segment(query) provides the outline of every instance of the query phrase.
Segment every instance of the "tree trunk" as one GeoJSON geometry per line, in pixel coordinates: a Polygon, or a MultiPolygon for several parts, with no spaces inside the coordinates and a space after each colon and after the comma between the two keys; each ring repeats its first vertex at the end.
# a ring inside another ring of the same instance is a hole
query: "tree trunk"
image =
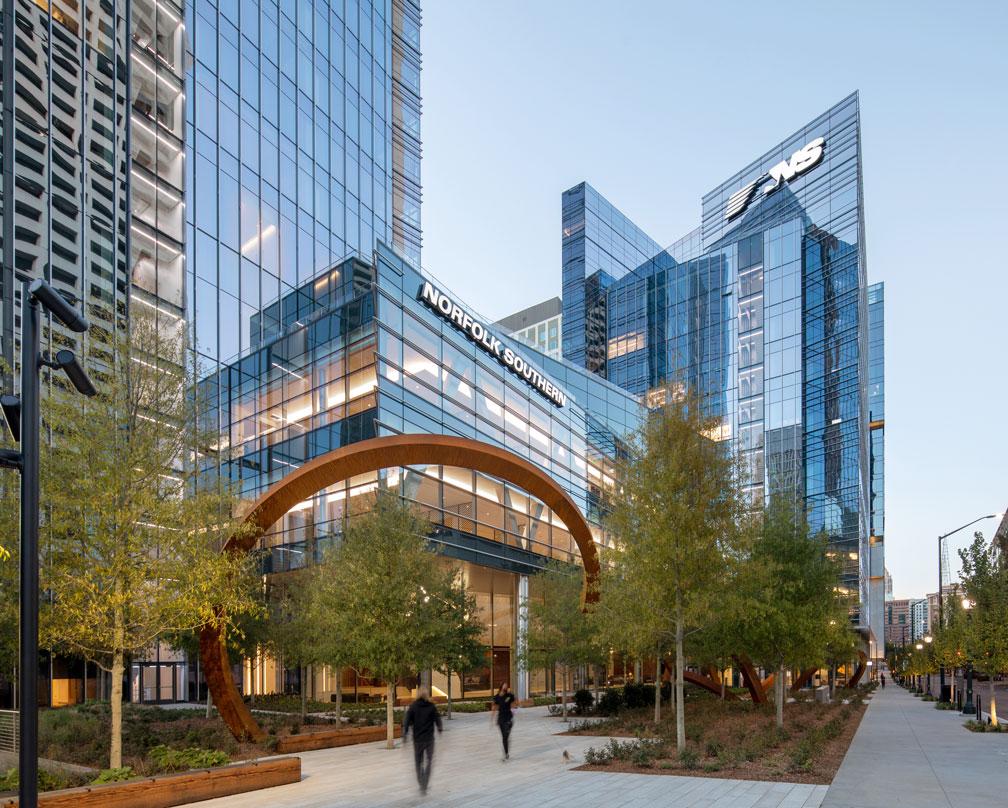
{"type": "Polygon", "coordinates": [[[832,702],[835,696],[836,665],[831,663],[828,669],[829,687],[829,693],[830,701],[832,702]]]}
{"type": "Polygon", "coordinates": [[[783,710],[786,691],[785,684],[785,667],[780,665],[777,672],[776,691],[776,725],[779,729],[783,729],[784,723],[783,714],[783,710]]]}
{"type": "Polygon", "coordinates": [[[654,721],[656,725],[660,722],[661,681],[662,663],[660,646],[656,651],[656,667],[655,686],[654,709],[654,721]]]}
{"type": "Polygon", "coordinates": [[[387,725],[386,742],[386,749],[394,749],[394,731],[393,727],[394,719],[394,707],[396,683],[394,681],[387,684],[387,698],[386,721],[387,725]]]}
{"type": "Polygon", "coordinates": [[[342,690],[343,668],[340,667],[335,670],[336,680],[336,692],[335,709],[337,722],[337,726],[341,725],[342,713],[342,690]]]}
{"type": "Polygon", "coordinates": [[[677,590],[676,597],[675,658],[675,699],[676,721],[676,749],[681,752],[685,747],[684,698],[684,619],[682,611],[681,596],[677,590]]]}
{"type": "Polygon", "coordinates": [[[720,673],[721,685],[721,700],[725,702],[726,694],[726,674],[727,668],[722,668],[719,673],[720,673]]]}
{"type": "Polygon", "coordinates": [[[563,721],[568,721],[567,710],[567,695],[568,673],[569,669],[567,665],[563,665],[563,669],[561,702],[562,706],[563,721]]]}
{"type": "MultiPolygon", "coordinates": [[[[307,690],[307,666],[301,665],[301,719],[303,725],[306,714],[307,690]]],[[[253,683],[253,693],[254,691],[254,681],[253,683]]]]}
{"type": "Polygon", "coordinates": [[[452,670],[447,668],[447,687],[446,691],[447,695],[447,719],[452,721],[452,702],[451,679],[452,670]]]}
{"type": "MultiPolygon", "coordinates": [[[[994,689],[994,677],[993,673],[988,673],[989,692],[990,704],[989,708],[990,716],[990,721],[992,726],[998,726],[998,721],[994,689]]],[[[976,719],[980,720],[979,714],[976,719]]]]}
{"type": "MultiPolygon", "coordinates": [[[[124,663],[124,654],[120,647],[113,653],[111,691],[111,723],[109,768],[114,769],[122,768],[122,707],[124,663]]],[[[117,634],[122,633],[117,629],[117,634]]]]}
{"type": "Polygon", "coordinates": [[[206,704],[206,717],[208,720],[211,716],[212,700],[212,693],[208,685],[208,690],[206,704]]]}

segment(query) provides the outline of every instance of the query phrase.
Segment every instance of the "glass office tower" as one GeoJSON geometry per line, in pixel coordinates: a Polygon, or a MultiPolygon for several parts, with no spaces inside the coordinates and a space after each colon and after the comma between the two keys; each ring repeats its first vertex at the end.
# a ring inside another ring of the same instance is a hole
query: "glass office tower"
{"type": "MultiPolygon", "coordinates": [[[[869,383],[868,392],[870,451],[870,541],[871,551],[870,590],[872,627],[880,643],[882,638],[882,617],[887,594],[891,594],[891,582],[884,567],[885,500],[884,483],[884,434],[885,430],[884,383],[884,283],[878,283],[868,286],[869,348],[869,383]]],[[[880,646],[878,656],[882,656],[883,650],[880,646]]]]}
{"type": "Polygon", "coordinates": [[[195,347],[206,367],[228,359],[280,334],[281,318],[253,317],[280,300],[297,301],[291,292],[350,255],[370,256],[378,239],[391,244],[416,263],[420,256],[419,38],[420,10],[411,0],[396,0],[277,3],[271,0],[214,3],[197,0],[187,8],[193,59],[188,75],[187,172],[186,248],[190,268],[187,289],[194,318],[195,347]]]}
{"type": "Polygon", "coordinates": [[[718,438],[733,441],[749,469],[749,493],[758,499],[775,487],[804,502],[812,529],[827,531],[833,551],[844,560],[843,585],[858,596],[860,624],[869,625],[869,581],[882,558],[868,559],[872,520],[869,390],[869,320],[866,275],[858,98],[855,92],[703,196],[701,226],[665,250],[649,251],[654,242],[584,183],[563,194],[563,312],[565,357],[658,405],[685,386],[701,394],[708,414],[721,418],[718,438]]]}
{"type": "MultiPolygon", "coordinates": [[[[184,322],[183,169],[185,31],[182,8],[173,0],[136,0],[112,2],[97,0],[4,0],[2,7],[2,141],[2,268],[0,272],[0,355],[14,370],[18,366],[22,281],[43,278],[84,311],[93,327],[87,335],[70,334],[43,314],[43,350],[79,347],[85,363],[94,368],[107,367],[109,352],[101,340],[122,326],[133,310],[144,310],[172,327],[184,322]]],[[[42,690],[55,706],[94,696],[95,678],[83,679],[84,662],[56,657],[47,666],[51,686],[42,690]]],[[[152,690],[175,694],[176,671],[171,669],[152,690]]]]}

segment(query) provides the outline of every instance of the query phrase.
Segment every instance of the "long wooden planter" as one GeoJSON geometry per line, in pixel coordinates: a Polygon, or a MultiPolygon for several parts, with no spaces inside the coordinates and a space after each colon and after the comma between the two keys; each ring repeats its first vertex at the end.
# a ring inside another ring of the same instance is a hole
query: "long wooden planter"
{"type": "MultiPolygon", "coordinates": [[[[277,753],[286,754],[386,740],[386,725],[381,725],[306,732],[281,738],[277,745],[277,753]]],[[[401,738],[401,725],[394,725],[394,738],[401,738]]]]}
{"type": "MultiPolygon", "coordinates": [[[[283,757],[248,763],[240,763],[218,768],[195,770],[178,774],[163,775],[122,783],[114,783],[39,793],[39,808],[164,808],[298,782],[301,778],[301,760],[297,757],[283,757]]],[[[0,798],[0,808],[15,808],[18,804],[18,798],[0,798]]]]}

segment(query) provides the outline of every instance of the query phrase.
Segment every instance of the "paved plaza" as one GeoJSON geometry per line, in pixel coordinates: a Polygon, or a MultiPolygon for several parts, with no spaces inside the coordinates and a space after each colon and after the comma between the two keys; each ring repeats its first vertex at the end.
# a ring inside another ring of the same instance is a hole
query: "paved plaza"
{"type": "Polygon", "coordinates": [[[690,777],[570,771],[582,762],[584,749],[606,743],[606,738],[554,735],[564,728],[560,720],[548,717],[544,707],[519,710],[513,732],[511,760],[502,763],[499,733],[490,725],[489,714],[460,715],[445,724],[445,732],[438,738],[429,793],[424,799],[419,796],[414,773],[412,744],[388,752],[379,743],[302,753],[303,777],[301,783],[194,804],[204,808],[316,808],[344,806],[457,806],[461,808],[489,808],[493,806],[551,808],[574,806],[646,806],[673,805],[682,808],[819,808],[826,791],[826,786],[690,777]],[[569,763],[563,760],[564,749],[573,758],[569,763]]]}
{"type": "Polygon", "coordinates": [[[538,707],[519,711],[512,738],[512,760],[502,763],[499,737],[486,714],[456,716],[438,740],[430,792],[424,799],[418,794],[414,775],[412,745],[386,752],[380,743],[302,753],[303,780],[296,784],[199,803],[204,808],[325,808],[343,806],[449,806],[481,808],[534,805],[538,808],[569,806],[675,806],[681,808],[992,808],[1004,805],[1008,788],[1008,734],[976,734],[965,731],[958,713],[940,711],[892,685],[876,692],[832,786],[746,781],[713,778],[574,771],[588,746],[605,744],[606,738],[559,736],[563,724],[538,707]],[[572,761],[563,760],[566,749],[572,761]]]}

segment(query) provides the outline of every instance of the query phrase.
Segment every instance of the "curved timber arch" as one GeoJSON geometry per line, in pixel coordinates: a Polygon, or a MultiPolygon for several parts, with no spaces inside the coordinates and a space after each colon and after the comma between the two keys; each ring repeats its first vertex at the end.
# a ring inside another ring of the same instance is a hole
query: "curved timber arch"
{"type": "MultiPolygon", "coordinates": [[[[589,603],[598,599],[595,583],[599,572],[599,562],[593,538],[584,516],[564,489],[544,471],[530,462],[504,449],[472,439],[451,436],[410,434],[373,438],[336,449],[307,463],[270,488],[255,504],[243,523],[252,529],[240,532],[225,543],[224,552],[246,553],[254,547],[262,535],[294,506],[327,487],[357,475],[391,467],[418,465],[446,465],[472,469],[498,478],[518,486],[540,500],[561,519],[579,548],[585,573],[583,600],[589,603]]],[[[201,632],[200,651],[210,693],[221,716],[236,738],[262,739],[264,734],[233,684],[229,658],[223,635],[215,628],[207,625],[201,632]]]]}

